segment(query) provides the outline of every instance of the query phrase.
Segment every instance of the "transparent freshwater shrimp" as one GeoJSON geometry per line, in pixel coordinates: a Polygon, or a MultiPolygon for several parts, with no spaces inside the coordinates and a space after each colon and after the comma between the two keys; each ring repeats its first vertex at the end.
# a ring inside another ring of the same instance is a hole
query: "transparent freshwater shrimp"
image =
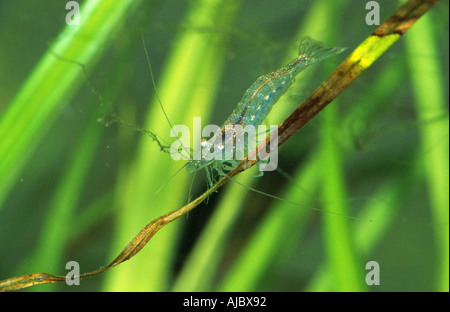
{"type": "MultiPolygon", "coordinates": [[[[202,151],[211,152],[216,148],[223,149],[223,142],[225,138],[225,127],[228,125],[239,125],[243,127],[249,125],[256,126],[260,125],[269,113],[274,105],[294,82],[297,75],[303,70],[310,65],[342,52],[346,48],[327,48],[323,46],[318,42],[309,38],[305,38],[300,42],[299,49],[299,54],[295,59],[285,66],[278,70],[260,77],[247,89],[242,98],[233,111],[223,124],[220,130],[213,135],[209,140],[202,140],[202,151]]],[[[223,176],[239,164],[241,160],[227,160],[207,159],[202,152],[202,156],[200,160],[190,160],[186,165],[186,169],[190,174],[205,169],[209,187],[212,186],[214,181],[214,170],[223,176]]],[[[249,151],[248,145],[245,145],[245,157],[249,151]]]]}

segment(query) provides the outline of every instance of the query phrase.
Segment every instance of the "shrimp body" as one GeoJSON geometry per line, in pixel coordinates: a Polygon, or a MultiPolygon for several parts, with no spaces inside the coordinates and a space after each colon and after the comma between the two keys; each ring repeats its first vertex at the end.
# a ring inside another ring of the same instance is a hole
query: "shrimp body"
{"type": "Polygon", "coordinates": [[[295,77],[303,70],[310,65],[343,51],[345,49],[339,48],[325,48],[311,39],[307,38],[300,43],[299,54],[296,58],[287,65],[276,71],[258,78],[246,91],[237,106],[229,117],[224,123],[224,125],[230,124],[251,125],[258,125],[262,123],[271,110],[273,106],[295,81],[295,77]]]}
{"type": "MultiPolygon", "coordinates": [[[[234,110],[224,123],[220,131],[216,132],[209,140],[202,142],[203,150],[207,151],[219,147],[223,147],[223,142],[225,138],[225,125],[257,126],[260,125],[269,113],[274,105],[295,81],[295,77],[303,70],[310,65],[334,55],[341,53],[346,48],[325,48],[312,39],[307,38],[301,41],[299,49],[299,54],[295,59],[285,66],[278,70],[260,77],[248,88],[234,110]]],[[[237,165],[240,162],[236,160],[229,160],[225,161],[213,159],[207,160],[202,152],[202,159],[198,160],[191,160],[186,167],[187,171],[191,173],[203,169],[207,169],[209,183],[212,170],[207,167],[212,167],[220,173],[228,171],[237,165]]],[[[245,155],[249,152],[245,147],[245,155]]]]}

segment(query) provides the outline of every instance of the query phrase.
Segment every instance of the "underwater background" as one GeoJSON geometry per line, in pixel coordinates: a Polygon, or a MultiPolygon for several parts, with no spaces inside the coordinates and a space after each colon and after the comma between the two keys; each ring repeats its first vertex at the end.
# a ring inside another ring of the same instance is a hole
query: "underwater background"
{"type": "MultiPolygon", "coordinates": [[[[199,173],[194,180],[185,170],[171,178],[185,162],[172,160],[146,132],[156,133],[163,144],[171,144],[170,127],[158,102],[146,58],[142,37],[149,55],[158,94],[172,125],[192,125],[192,117],[201,115],[203,124],[223,124],[246,90],[259,76],[275,71],[296,57],[300,40],[308,36],[330,47],[348,47],[344,52],[306,69],[268,115],[267,124],[279,124],[378,26],[366,24],[366,1],[352,0],[327,1],[253,0],[80,1],[80,25],[66,25],[66,1],[0,1],[0,279],[37,272],[65,275],[67,261],[78,261],[81,273],[94,270],[111,262],[143,227],[152,220],[183,205],[206,189],[206,178],[199,173]]],[[[448,169],[449,2],[439,1],[341,95],[279,149],[279,166],[283,173],[267,172],[258,179],[256,166],[235,178],[241,183],[299,204],[295,205],[264,196],[231,181],[185,217],[164,227],[137,256],[99,276],[81,280],[79,287],[60,284],[35,286],[26,290],[53,291],[448,291],[449,279],[448,169]],[[376,261],[380,267],[380,286],[366,285],[367,262],[376,261]]],[[[401,5],[401,1],[379,0],[381,23],[401,5]]]]}

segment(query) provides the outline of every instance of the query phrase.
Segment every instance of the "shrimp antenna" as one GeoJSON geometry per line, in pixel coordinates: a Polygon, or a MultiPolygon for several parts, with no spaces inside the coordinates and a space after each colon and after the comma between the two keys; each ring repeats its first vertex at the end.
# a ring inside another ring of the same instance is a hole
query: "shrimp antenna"
{"type": "Polygon", "coordinates": [[[141,35],[141,37],[145,54],[148,66],[149,66],[150,73],[152,84],[154,88],[157,99],[161,109],[165,117],[168,122],[170,127],[173,128],[169,118],[164,108],[160,99],[159,94],[157,90],[155,81],[152,68],[151,65],[148,52],[146,47],[145,40],[143,35],[141,35]]]}
{"type": "MultiPolygon", "coordinates": [[[[156,97],[159,105],[171,129],[170,131],[172,132],[173,127],[167,114],[162,104],[159,94],[157,90],[156,84],[153,73],[149,56],[148,51],[146,47],[145,40],[143,35],[141,35],[142,42],[146,58],[150,73],[152,84],[155,91],[156,97]]],[[[190,154],[190,150],[186,148],[178,138],[177,138],[184,150],[190,154]]]]}
{"type": "Polygon", "coordinates": [[[194,172],[190,185],[189,190],[187,202],[189,203],[191,200],[191,194],[193,186],[197,172],[194,172]]]}
{"type": "Polygon", "coordinates": [[[160,188],[156,191],[154,195],[156,195],[171,181],[181,170],[185,168],[188,163],[185,164],[174,173],[167,181],[162,184],[160,188]]]}
{"type": "MultiPolygon", "coordinates": [[[[239,182],[225,173],[221,172],[225,177],[249,190],[259,194],[267,196],[274,199],[278,200],[303,208],[311,209],[312,210],[331,214],[359,221],[361,221],[361,219],[357,217],[352,216],[339,213],[331,211],[313,207],[308,207],[292,201],[273,195],[254,188],[239,182]]],[[[369,222],[373,222],[373,220],[369,220],[369,222]]]]}

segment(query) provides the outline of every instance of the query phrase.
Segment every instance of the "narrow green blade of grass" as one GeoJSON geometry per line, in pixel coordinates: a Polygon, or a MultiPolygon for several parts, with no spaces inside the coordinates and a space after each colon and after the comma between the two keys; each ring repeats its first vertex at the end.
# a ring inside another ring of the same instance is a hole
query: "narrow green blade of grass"
{"type": "Polygon", "coordinates": [[[84,3],[80,14],[82,18],[80,26],[67,26],[56,40],[30,75],[26,82],[0,118],[0,181],[0,207],[11,189],[15,185],[18,176],[24,166],[33,154],[33,150],[37,147],[57,116],[61,105],[73,95],[79,85],[85,78],[80,67],[75,65],[73,61],[86,65],[92,66],[98,58],[123,19],[132,14],[133,10],[140,1],[99,1],[89,0],[84,3]],[[72,60],[72,62],[63,61],[63,59],[72,60]]]}
{"type": "MultiPolygon", "coordinates": [[[[207,34],[195,31],[181,32],[175,43],[161,76],[156,78],[159,96],[172,124],[192,125],[192,116],[202,116],[202,123],[207,121],[212,101],[218,88],[224,60],[224,41],[222,36],[213,33],[207,34]],[[202,84],[208,85],[206,89],[197,87],[202,84]]],[[[117,230],[112,249],[112,255],[117,255],[138,229],[151,220],[186,201],[189,178],[184,169],[156,195],[154,194],[183,164],[173,161],[169,155],[161,153],[156,144],[144,136],[140,143],[136,159],[130,168],[124,168],[120,176],[117,190],[120,209],[117,218],[117,230]]],[[[123,290],[148,291],[168,290],[173,261],[179,227],[170,227],[158,235],[158,239],[152,242],[151,247],[143,250],[133,261],[122,265],[110,273],[105,280],[104,290],[113,291],[123,290]]],[[[191,6],[184,24],[195,29],[200,29],[221,21],[227,24],[234,14],[223,10],[225,1],[200,1],[191,6]]],[[[158,129],[159,134],[169,133],[170,127],[161,110],[158,102],[155,97],[151,103],[145,127],[147,129],[158,129]]],[[[148,48],[151,53],[153,43],[149,43],[148,48]]]]}
{"type": "MultiPolygon", "coordinates": [[[[41,270],[47,271],[51,271],[57,268],[64,268],[63,261],[64,253],[64,249],[71,235],[71,228],[69,225],[75,217],[75,212],[86,178],[89,173],[89,168],[97,147],[102,128],[93,118],[88,127],[82,135],[80,142],[74,149],[73,154],[66,167],[67,169],[58,187],[55,191],[39,240],[32,256],[33,261],[31,265],[23,266],[17,274],[41,270]]],[[[49,291],[56,288],[57,285],[53,284],[40,287],[35,289],[39,291],[49,291]]]]}
{"type": "MultiPolygon", "coordinates": [[[[358,260],[351,230],[350,225],[351,220],[337,215],[325,214],[323,218],[325,247],[327,260],[334,286],[333,291],[360,291],[364,290],[364,283],[365,279],[362,270],[363,266],[358,260]]],[[[323,186],[322,190],[325,210],[348,216],[350,212],[347,206],[349,202],[345,188],[344,181],[342,153],[338,149],[335,136],[334,136],[337,119],[337,104],[327,108],[323,115],[322,136],[321,157],[323,186]]]]}
{"type": "Polygon", "coordinates": [[[439,57],[438,41],[433,28],[430,15],[425,15],[411,31],[406,40],[409,55],[408,59],[413,86],[414,96],[418,118],[420,125],[421,144],[423,163],[425,168],[427,185],[434,223],[436,246],[438,252],[435,277],[437,291],[449,291],[449,130],[448,103],[445,98],[443,74],[440,66],[439,57]]]}
{"type": "MultiPolygon", "coordinates": [[[[231,226],[237,219],[247,196],[248,190],[241,186],[236,187],[227,187],[222,196],[228,199],[221,201],[203,230],[188,258],[184,263],[183,270],[178,274],[172,290],[175,291],[212,291],[214,282],[220,262],[225,251],[224,247],[232,230],[231,226]]],[[[249,172],[236,178],[237,182],[245,184],[249,180],[248,177],[255,170],[249,170],[249,172]]]]}
{"type": "MultiPolygon", "coordinates": [[[[336,130],[335,128],[340,120],[339,116],[339,101],[335,100],[332,106],[327,107],[323,113],[321,122],[319,152],[319,156],[321,164],[321,179],[323,206],[324,210],[336,213],[340,215],[324,214],[322,218],[323,224],[325,260],[330,269],[331,277],[334,286],[333,291],[361,291],[365,288],[360,286],[364,280],[358,267],[360,267],[356,252],[350,227],[351,219],[341,216],[344,215],[351,215],[350,210],[346,207],[349,202],[346,189],[344,172],[345,172],[344,154],[337,143],[336,130]]],[[[333,18],[333,13],[328,11],[329,18],[333,18]]],[[[335,34],[334,38],[338,34],[334,31],[330,32],[335,34]]]]}
{"type": "MultiPolygon", "coordinates": [[[[398,209],[393,211],[393,207],[397,206],[401,207],[404,202],[408,199],[409,195],[417,185],[421,175],[416,165],[405,174],[397,174],[396,179],[390,179],[373,194],[372,199],[364,207],[358,216],[363,222],[356,222],[353,227],[354,238],[354,244],[362,258],[369,260],[369,255],[381,242],[393,224],[399,213],[398,209]],[[365,222],[367,220],[372,220],[375,222],[365,222]]],[[[308,285],[307,291],[322,292],[334,290],[333,281],[329,278],[332,273],[330,267],[323,265],[316,273],[308,285]]]]}
{"type": "Polygon", "coordinates": [[[306,207],[300,207],[287,202],[277,203],[267,214],[262,220],[257,228],[253,233],[233,265],[227,272],[218,286],[217,291],[251,291],[260,290],[260,284],[261,280],[267,273],[271,265],[279,256],[286,247],[286,241],[291,237],[300,237],[300,233],[305,230],[304,226],[307,222],[312,210],[307,208],[312,199],[308,194],[314,193],[314,189],[318,188],[319,174],[319,164],[316,157],[313,157],[298,170],[297,178],[291,182],[290,188],[283,197],[288,200],[295,203],[300,203],[306,207]],[[308,192],[299,191],[299,186],[302,188],[306,187],[308,192]]]}

